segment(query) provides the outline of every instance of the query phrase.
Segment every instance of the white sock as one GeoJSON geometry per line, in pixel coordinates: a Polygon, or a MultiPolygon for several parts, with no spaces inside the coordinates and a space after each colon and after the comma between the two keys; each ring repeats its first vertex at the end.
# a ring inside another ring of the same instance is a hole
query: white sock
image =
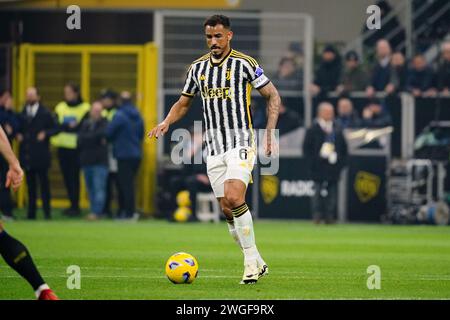
{"type": "MultiPolygon", "coordinates": [[[[234,223],[234,219],[233,221],[227,220],[227,224],[229,231],[230,235],[232,236],[236,243],[243,252],[243,248],[239,238],[239,236],[237,232],[234,223]]],[[[257,262],[259,267],[261,267],[264,265],[266,265],[265,261],[263,260],[256,246],[257,245],[255,245],[257,257],[257,262]]]]}
{"type": "Polygon", "coordinates": [[[257,263],[257,259],[259,255],[258,251],[255,244],[255,237],[253,227],[253,223],[252,216],[245,203],[237,208],[233,209],[234,219],[234,223],[236,231],[243,249],[244,257],[244,263],[246,264],[257,263]]]}
{"type": "Polygon", "coordinates": [[[265,261],[262,258],[256,246],[255,246],[257,254],[257,259],[258,267],[263,267],[261,266],[266,265],[265,261]]]}
{"type": "Polygon", "coordinates": [[[234,221],[232,219],[231,221],[227,219],[227,224],[229,231],[230,234],[235,241],[237,245],[238,245],[241,250],[243,249],[238,235],[236,229],[234,225],[234,221]]]}
{"type": "Polygon", "coordinates": [[[50,289],[48,285],[45,283],[40,286],[38,288],[35,292],[36,298],[39,298],[40,295],[43,290],[45,290],[50,289]]]}

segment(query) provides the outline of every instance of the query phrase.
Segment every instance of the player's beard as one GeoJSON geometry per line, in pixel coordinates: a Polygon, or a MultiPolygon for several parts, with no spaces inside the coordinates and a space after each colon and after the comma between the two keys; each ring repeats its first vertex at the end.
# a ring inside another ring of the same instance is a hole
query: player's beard
{"type": "Polygon", "coordinates": [[[221,48],[222,47],[211,48],[210,50],[213,57],[215,59],[219,60],[223,58],[224,57],[226,52],[228,52],[228,48],[230,47],[225,46],[227,47],[221,48]],[[221,50],[220,53],[216,54],[212,51],[215,49],[217,49],[221,50]]]}
{"type": "Polygon", "coordinates": [[[211,53],[215,59],[221,59],[223,55],[223,51],[217,54],[213,53],[213,50],[215,49],[211,49],[211,53]]]}

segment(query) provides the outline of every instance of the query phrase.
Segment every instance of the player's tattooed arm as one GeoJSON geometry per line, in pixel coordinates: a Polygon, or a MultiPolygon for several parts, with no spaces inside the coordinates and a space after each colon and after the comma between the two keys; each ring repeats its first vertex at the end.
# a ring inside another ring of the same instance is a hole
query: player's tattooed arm
{"type": "Polygon", "coordinates": [[[258,90],[262,96],[266,99],[267,103],[267,124],[266,129],[270,130],[271,129],[275,129],[277,124],[280,106],[281,104],[281,99],[278,92],[273,83],[270,82],[266,85],[258,90]]]}
{"type": "Polygon", "coordinates": [[[278,146],[276,141],[272,141],[273,134],[273,130],[276,128],[279,114],[279,111],[281,103],[281,99],[277,90],[273,84],[270,82],[266,85],[258,90],[262,96],[266,99],[267,103],[267,121],[266,130],[264,136],[264,144],[265,154],[268,156],[273,155],[278,153],[278,146]]]}
{"type": "Polygon", "coordinates": [[[157,138],[161,135],[164,135],[168,130],[170,125],[176,122],[185,116],[190,107],[192,103],[193,98],[182,95],[176,103],[174,103],[165,119],[148,133],[148,137],[151,138],[153,137],[157,138]]]}

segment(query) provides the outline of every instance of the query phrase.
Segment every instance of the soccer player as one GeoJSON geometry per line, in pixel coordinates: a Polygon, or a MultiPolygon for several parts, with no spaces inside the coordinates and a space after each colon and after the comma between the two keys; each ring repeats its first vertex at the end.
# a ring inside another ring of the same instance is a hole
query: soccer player
{"type": "MultiPolygon", "coordinates": [[[[22,276],[32,286],[38,300],[58,300],[57,296],[52,291],[42,278],[33,261],[30,254],[25,246],[20,242],[5,232],[0,220],[0,254],[8,265],[22,276]]],[[[23,177],[23,172],[18,160],[10,147],[9,142],[2,128],[0,126],[0,153],[6,160],[9,165],[9,168],[6,177],[5,187],[7,188],[11,187],[16,191],[22,183],[23,177]]],[[[0,181],[3,185],[4,182],[0,181]]]]}
{"type": "Polygon", "coordinates": [[[179,99],[172,107],[165,119],[148,133],[149,138],[163,136],[168,130],[170,125],[181,119],[187,112],[195,95],[200,91],[202,98],[207,150],[207,173],[214,193],[227,219],[229,231],[244,253],[244,272],[241,284],[255,283],[262,276],[268,273],[268,267],[260,255],[255,243],[252,216],[245,201],[246,188],[250,181],[256,152],[250,107],[250,93],[252,86],[267,100],[267,130],[264,139],[265,152],[268,157],[276,152],[276,144],[268,133],[276,127],[281,100],[277,91],[255,59],[231,48],[230,45],[233,35],[228,17],[221,15],[215,15],[208,18],[204,24],[206,42],[210,52],[197,59],[190,65],[183,90],[179,99]]]}

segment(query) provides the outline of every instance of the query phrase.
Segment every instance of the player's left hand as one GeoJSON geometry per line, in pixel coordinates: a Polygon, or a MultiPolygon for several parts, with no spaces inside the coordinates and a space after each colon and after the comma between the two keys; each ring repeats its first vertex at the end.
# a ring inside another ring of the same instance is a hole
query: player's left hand
{"type": "Polygon", "coordinates": [[[278,144],[274,135],[269,132],[272,130],[266,130],[264,134],[264,142],[263,140],[264,148],[264,152],[267,157],[271,156],[273,157],[277,156],[279,152],[279,148],[278,144]]]}
{"type": "Polygon", "coordinates": [[[23,179],[23,171],[19,164],[15,164],[10,166],[6,176],[6,185],[5,183],[6,188],[12,187],[14,191],[17,191],[21,184],[23,179]]]}

